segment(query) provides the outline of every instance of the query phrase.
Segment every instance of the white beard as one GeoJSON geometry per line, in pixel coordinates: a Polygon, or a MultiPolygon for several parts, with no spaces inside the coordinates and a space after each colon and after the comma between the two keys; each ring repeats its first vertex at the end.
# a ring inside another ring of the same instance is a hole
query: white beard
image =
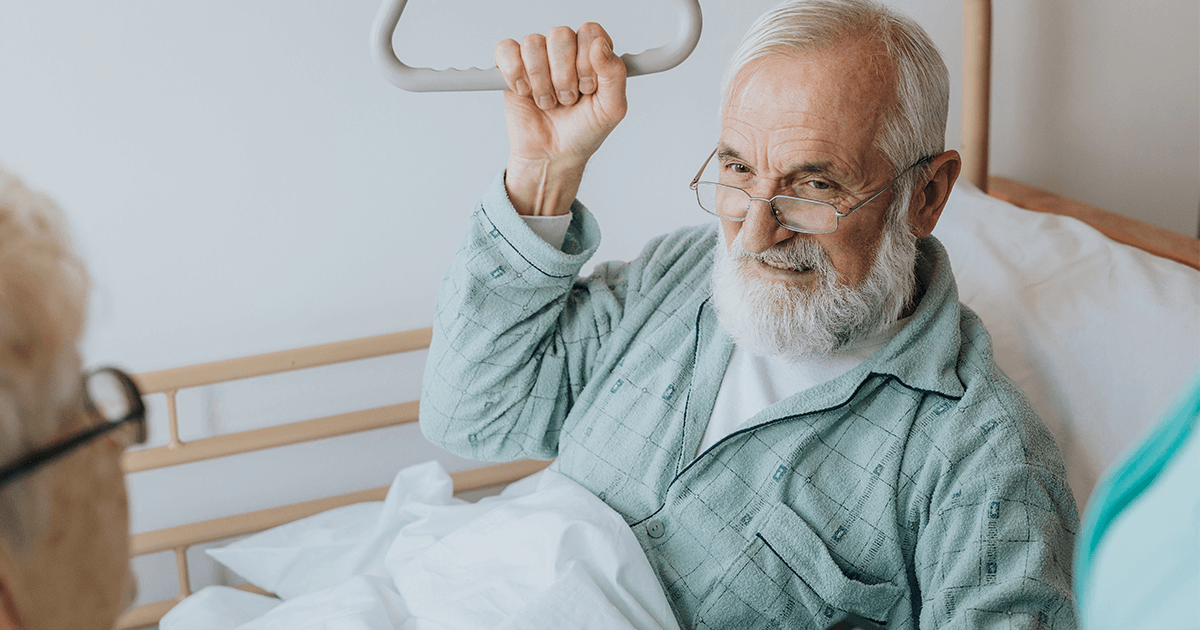
{"type": "Polygon", "coordinates": [[[857,288],[838,283],[837,272],[823,247],[811,238],[799,237],[756,256],[742,248],[740,233],[727,250],[719,230],[712,279],[714,303],[719,320],[736,342],[758,356],[775,356],[794,362],[829,356],[853,342],[873,334],[900,318],[915,292],[916,237],[907,229],[906,221],[889,219],[868,275],[857,288]],[[809,268],[816,277],[814,285],[804,286],[762,280],[746,271],[756,261],[772,261],[777,266],[795,269],[809,268]]]}

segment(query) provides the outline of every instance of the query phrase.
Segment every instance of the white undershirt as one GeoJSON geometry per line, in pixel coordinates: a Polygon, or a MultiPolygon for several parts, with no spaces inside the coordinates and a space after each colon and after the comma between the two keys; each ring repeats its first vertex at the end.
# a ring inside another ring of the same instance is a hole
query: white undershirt
{"type": "Polygon", "coordinates": [[[737,429],[746,421],[764,409],[790,396],[833,379],[851,370],[888,342],[911,318],[905,318],[891,324],[885,330],[853,344],[828,357],[792,363],[776,356],[757,356],[742,346],[735,345],[721,384],[708,425],[698,451],[702,453],[714,444],[737,429]]]}
{"type": "MultiPolygon", "coordinates": [[[[737,429],[746,421],[764,409],[790,396],[833,379],[851,370],[888,342],[905,324],[909,318],[904,318],[892,324],[884,330],[841,350],[832,356],[796,363],[789,362],[777,357],[755,355],[741,346],[735,345],[717,396],[712,414],[699,448],[700,453],[737,429]]],[[[573,213],[554,216],[522,216],[528,226],[551,246],[561,249],[573,213]]]]}
{"type": "Polygon", "coordinates": [[[561,250],[563,244],[573,216],[572,211],[563,215],[543,216],[532,216],[520,215],[529,228],[546,242],[557,249],[561,250]]]}

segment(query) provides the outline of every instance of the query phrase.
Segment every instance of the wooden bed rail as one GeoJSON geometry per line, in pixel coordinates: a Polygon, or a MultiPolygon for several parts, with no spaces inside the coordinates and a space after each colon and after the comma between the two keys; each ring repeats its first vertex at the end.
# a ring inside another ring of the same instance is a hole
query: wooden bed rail
{"type": "Polygon", "coordinates": [[[1200,240],[1064,197],[1006,178],[989,175],[991,46],[992,42],[992,0],[963,0],[964,30],[963,34],[962,133],[960,152],[962,159],[961,177],[985,192],[1025,209],[1069,216],[1082,220],[1114,240],[1200,270],[1200,240]]]}
{"type": "Polygon", "coordinates": [[[184,442],[176,441],[171,445],[127,452],[123,455],[122,466],[127,474],[271,448],[413,422],[417,421],[418,403],[413,401],[258,429],[226,434],[184,442]]]}
{"type": "Polygon", "coordinates": [[[125,454],[122,463],[127,473],[292,444],[315,439],[411,422],[416,419],[415,403],[378,408],[312,420],[304,423],[237,433],[185,443],[179,436],[176,394],[182,389],[396,354],[428,348],[432,333],[431,327],[376,336],[138,374],[134,378],[144,395],[161,393],[166,395],[170,441],[165,446],[133,451],[125,454]]]}

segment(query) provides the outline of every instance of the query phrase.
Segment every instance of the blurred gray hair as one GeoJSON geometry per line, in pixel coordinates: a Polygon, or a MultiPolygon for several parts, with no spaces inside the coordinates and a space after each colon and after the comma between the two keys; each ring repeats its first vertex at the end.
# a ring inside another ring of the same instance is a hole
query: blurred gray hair
{"type": "MultiPolygon", "coordinates": [[[[0,461],[8,463],[50,442],[64,430],[63,423],[71,416],[62,412],[78,394],[80,362],[77,348],[85,321],[89,280],[84,266],[73,252],[60,209],[49,197],[26,186],[24,182],[0,166],[0,461]]],[[[0,534],[21,552],[42,528],[48,509],[44,474],[31,474],[0,487],[0,534]]]]}
{"type": "MultiPolygon", "coordinates": [[[[880,42],[895,65],[896,79],[896,97],[875,142],[897,173],[923,157],[940,155],[944,150],[949,98],[949,75],[941,55],[927,33],[912,19],[874,0],[786,0],[759,18],[746,34],[726,69],[722,86],[722,110],[729,102],[731,85],[741,70],[754,60],[772,54],[802,53],[820,50],[851,39],[861,39],[880,42]]],[[[929,169],[915,169],[896,182],[895,197],[906,208],[913,186],[929,169]]],[[[894,204],[891,212],[903,211],[894,204]]]]}

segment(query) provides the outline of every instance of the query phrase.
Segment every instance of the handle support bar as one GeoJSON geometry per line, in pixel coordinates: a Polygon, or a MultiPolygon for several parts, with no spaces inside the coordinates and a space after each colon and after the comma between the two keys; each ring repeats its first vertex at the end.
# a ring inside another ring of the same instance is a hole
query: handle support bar
{"type": "MultiPolygon", "coordinates": [[[[437,70],[430,68],[414,68],[399,60],[392,44],[392,39],[407,0],[384,0],[372,26],[370,44],[373,55],[383,75],[390,83],[410,92],[503,90],[507,87],[497,67],[482,69],[478,68],[437,70]]],[[[639,76],[668,70],[682,63],[691,53],[699,41],[702,25],[701,11],[698,0],[671,0],[678,10],[677,32],[674,39],[666,45],[636,54],[625,53],[621,57],[627,68],[627,76],[639,76]]]]}

